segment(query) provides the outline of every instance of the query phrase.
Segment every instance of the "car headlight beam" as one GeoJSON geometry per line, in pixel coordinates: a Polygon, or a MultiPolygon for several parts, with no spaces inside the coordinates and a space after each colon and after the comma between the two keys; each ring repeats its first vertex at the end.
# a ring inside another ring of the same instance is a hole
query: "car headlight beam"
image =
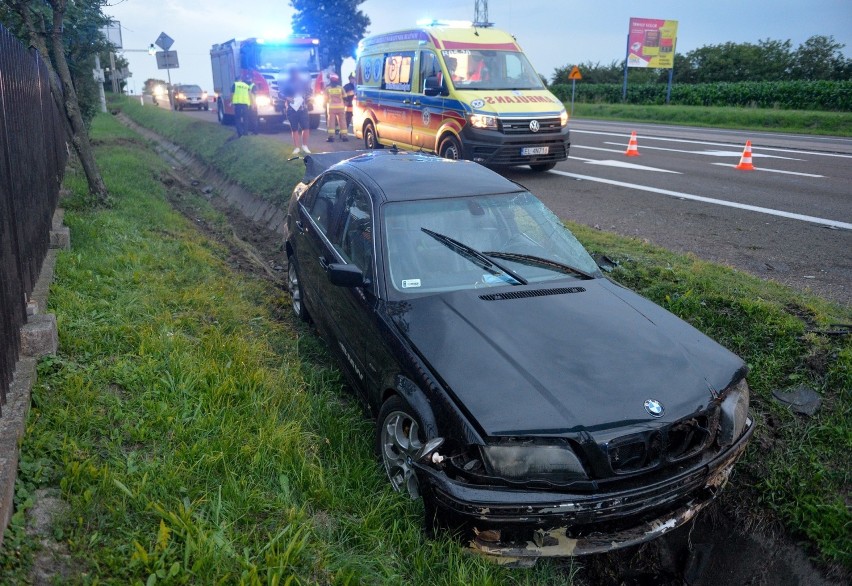
{"type": "Polygon", "coordinates": [[[255,99],[256,105],[260,107],[266,107],[271,104],[271,100],[269,96],[263,95],[258,95],[255,99]]]}
{"type": "Polygon", "coordinates": [[[728,389],[721,404],[721,416],[719,434],[719,443],[723,446],[732,445],[742,434],[745,429],[748,419],[750,392],[744,377],[742,380],[728,389]]]}
{"type": "Polygon", "coordinates": [[[579,459],[572,449],[566,445],[553,445],[525,443],[521,444],[494,444],[481,447],[485,466],[494,475],[517,481],[532,480],[546,480],[554,482],[564,482],[587,479],[588,477],[579,459]]]}
{"type": "Polygon", "coordinates": [[[469,118],[471,124],[474,128],[487,129],[497,129],[497,119],[495,116],[480,114],[470,114],[469,118]]]}

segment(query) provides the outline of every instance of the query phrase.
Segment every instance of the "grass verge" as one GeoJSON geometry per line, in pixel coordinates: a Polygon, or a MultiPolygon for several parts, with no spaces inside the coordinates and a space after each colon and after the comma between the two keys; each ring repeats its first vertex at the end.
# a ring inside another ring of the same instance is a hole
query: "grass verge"
{"type": "MultiPolygon", "coordinates": [[[[824,560],[852,568],[852,514],[846,503],[852,502],[852,427],[848,424],[852,417],[852,339],[818,333],[833,323],[852,323],[851,310],[729,268],[702,261],[693,256],[673,253],[635,240],[573,224],[569,226],[589,249],[605,253],[623,261],[612,277],[668,309],[744,357],[752,369],[748,380],[753,390],[752,406],[759,426],[749,456],[739,468],[726,499],[753,523],[781,520],[793,534],[807,537],[824,560]],[[803,383],[822,393],[822,410],[813,419],[795,415],[772,399],[772,390],[792,388],[803,383]]],[[[737,110],[732,108],[659,107],[646,107],[660,111],[737,110]]],[[[256,174],[267,175],[274,170],[259,163],[254,168],[256,174]]],[[[249,143],[253,152],[267,149],[266,143],[249,143]]],[[[257,152],[256,161],[268,160],[263,153],[257,152]]],[[[228,163],[212,162],[220,171],[228,163]]],[[[626,106],[627,111],[644,107],[626,106]]],[[[831,117],[833,113],[814,113],[831,117]]]]}
{"type": "Polygon", "coordinates": [[[64,578],[81,583],[130,584],[215,584],[430,584],[564,583],[567,570],[547,563],[531,572],[514,573],[467,554],[448,538],[428,539],[422,535],[419,505],[392,491],[371,451],[372,425],[341,391],[342,381],[316,337],[290,321],[286,296],[266,282],[230,268],[228,250],[203,235],[169,205],[161,178],[170,170],[141,140],[108,116],[97,116],[92,127],[97,159],[116,204],[112,210],[86,211],[82,175],[70,173],[65,184],[76,194],[65,204],[75,247],[59,256],[50,302],[59,324],[61,353],[41,361],[22,453],[16,500],[19,507],[0,556],[0,583],[24,583],[37,546],[24,532],[24,512],[36,488],[59,488],[71,511],[54,525],[53,536],[68,546],[76,570],[64,578]]]}
{"type": "Polygon", "coordinates": [[[294,146],[262,135],[245,136],[236,140],[234,129],[183,115],[148,104],[143,106],[135,99],[120,98],[111,102],[137,123],[156,132],[167,139],[193,153],[202,161],[215,167],[229,179],[270,202],[281,204],[289,199],[294,184],[303,176],[304,166],[300,160],[288,162],[294,146]],[[263,169],[264,173],[258,173],[257,169],[263,169]]]}
{"type": "MultiPolygon", "coordinates": [[[[585,118],[617,120],[633,122],[646,122],[744,130],[800,133],[837,136],[852,136],[852,115],[846,112],[808,111],[750,108],[616,104],[574,103],[574,118],[581,120],[585,118]]],[[[570,110],[570,102],[565,105],[570,110]]]]}

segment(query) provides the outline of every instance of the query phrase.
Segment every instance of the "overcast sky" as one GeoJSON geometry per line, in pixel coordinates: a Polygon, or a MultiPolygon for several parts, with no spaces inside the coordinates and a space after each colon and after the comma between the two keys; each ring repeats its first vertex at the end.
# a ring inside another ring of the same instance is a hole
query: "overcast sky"
{"type": "MultiPolygon", "coordinates": [[[[852,0],[730,0],[663,2],[654,3],[634,0],[490,0],[489,17],[496,26],[514,34],[538,71],[549,78],[557,66],[588,61],[608,62],[623,59],[629,17],[679,20],[677,52],[686,52],[702,45],[728,42],[755,42],[762,38],[791,39],[794,47],[814,34],[832,35],[846,45],[845,54],[852,55],[852,0]]],[[[279,36],[289,31],[292,13],[288,0],[126,0],[104,10],[121,22],[125,49],[145,49],[163,31],[176,40],[173,49],[178,52],[181,68],[172,72],[172,82],[197,83],[210,90],[212,84],[209,51],[212,44],[235,38],[279,36]]],[[[380,33],[412,26],[421,18],[434,18],[472,20],[474,0],[366,0],[361,9],[371,18],[370,33],[380,33]]],[[[166,78],[166,71],[157,71],[154,56],[126,52],[132,74],[129,87],[137,92],[148,77],[166,78]]],[[[344,64],[344,74],[353,66],[344,64]]]]}

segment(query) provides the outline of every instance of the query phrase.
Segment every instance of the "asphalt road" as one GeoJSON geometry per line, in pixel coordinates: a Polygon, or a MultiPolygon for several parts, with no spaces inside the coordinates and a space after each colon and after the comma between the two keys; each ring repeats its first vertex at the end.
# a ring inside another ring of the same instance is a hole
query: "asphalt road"
{"type": "MultiPolygon", "coordinates": [[[[561,217],[616,233],[643,238],[674,251],[695,253],[698,257],[722,263],[847,304],[852,304],[852,139],[829,137],[573,119],[571,157],[549,173],[535,174],[524,168],[506,171],[505,175],[525,185],[561,217]],[[756,171],[747,172],[734,169],[747,139],[752,141],[756,171]],[[640,157],[627,158],[624,154],[631,130],[637,131],[640,157]]],[[[309,147],[315,152],[361,148],[360,142],[324,143],[326,134],[323,128],[312,133],[309,147]]],[[[216,123],[215,111],[180,113],[216,123]]],[[[270,135],[289,142],[288,131],[270,135]]]]}

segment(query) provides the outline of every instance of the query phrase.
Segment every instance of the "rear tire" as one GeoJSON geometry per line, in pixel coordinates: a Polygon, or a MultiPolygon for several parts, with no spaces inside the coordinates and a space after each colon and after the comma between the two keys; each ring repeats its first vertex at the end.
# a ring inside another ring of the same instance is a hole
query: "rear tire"
{"type": "Polygon", "coordinates": [[[556,162],[548,162],[550,163],[531,164],[530,167],[533,172],[539,173],[548,171],[552,169],[556,166],[556,162]]]}
{"type": "Polygon", "coordinates": [[[217,117],[221,125],[229,125],[233,123],[233,116],[225,114],[223,102],[221,100],[217,102],[217,117]]]}
{"type": "Polygon", "coordinates": [[[301,283],[297,263],[294,256],[290,255],[288,258],[288,288],[291,298],[291,306],[296,317],[303,322],[310,322],[310,317],[304,305],[303,289],[301,283]]]}
{"type": "Polygon", "coordinates": [[[438,154],[443,158],[454,160],[458,160],[462,158],[462,151],[460,143],[454,136],[451,135],[444,138],[439,145],[438,154]]]}
{"type": "Polygon", "coordinates": [[[318,114],[309,114],[309,126],[310,130],[315,130],[319,127],[321,120],[321,116],[318,114]]]}
{"type": "Polygon", "coordinates": [[[376,150],[384,148],[379,142],[377,133],[374,126],[371,122],[367,122],[364,127],[364,131],[363,132],[365,148],[369,150],[376,150]]]}

